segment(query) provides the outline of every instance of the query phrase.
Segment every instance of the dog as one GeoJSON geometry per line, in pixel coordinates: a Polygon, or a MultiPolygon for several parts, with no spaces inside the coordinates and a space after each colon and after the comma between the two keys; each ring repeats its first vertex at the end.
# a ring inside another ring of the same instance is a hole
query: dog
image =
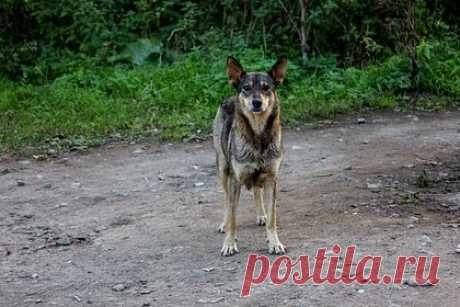
{"type": "Polygon", "coordinates": [[[216,152],[217,174],[225,192],[226,200],[223,221],[219,228],[219,232],[225,232],[226,234],[221,252],[222,256],[230,256],[238,252],[236,233],[236,211],[239,204],[240,190],[243,185],[253,190],[256,207],[256,225],[265,226],[267,235],[268,251],[272,254],[284,254],[286,250],[285,246],[280,242],[277,231],[277,212],[276,199],[278,175],[283,156],[281,123],[280,122],[280,107],[276,90],[283,80],[287,69],[287,57],[280,57],[268,72],[246,72],[238,61],[230,55],[227,60],[227,72],[230,84],[236,89],[237,94],[232,97],[225,99],[218,109],[213,125],[213,141],[216,152]],[[268,207],[265,211],[264,201],[268,207]]]}

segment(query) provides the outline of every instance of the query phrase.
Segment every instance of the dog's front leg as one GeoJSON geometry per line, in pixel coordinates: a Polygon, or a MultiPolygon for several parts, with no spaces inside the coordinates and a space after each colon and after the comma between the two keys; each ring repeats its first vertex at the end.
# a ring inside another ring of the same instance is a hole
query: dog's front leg
{"type": "Polygon", "coordinates": [[[267,218],[266,229],[267,233],[268,249],[269,253],[274,254],[285,254],[285,247],[280,241],[278,237],[277,230],[277,213],[276,202],[277,184],[274,179],[268,179],[265,184],[264,191],[265,199],[267,207],[267,218]]]}
{"type": "Polygon", "coordinates": [[[226,214],[225,227],[226,235],[221,252],[222,256],[230,256],[234,254],[239,252],[237,247],[236,240],[236,210],[239,204],[240,193],[241,187],[240,183],[232,176],[228,179],[228,195],[226,205],[226,214]]]}
{"type": "Polygon", "coordinates": [[[253,186],[254,192],[254,197],[256,204],[256,212],[257,216],[256,219],[256,223],[258,226],[262,226],[266,225],[266,215],[263,200],[263,187],[253,186]]]}

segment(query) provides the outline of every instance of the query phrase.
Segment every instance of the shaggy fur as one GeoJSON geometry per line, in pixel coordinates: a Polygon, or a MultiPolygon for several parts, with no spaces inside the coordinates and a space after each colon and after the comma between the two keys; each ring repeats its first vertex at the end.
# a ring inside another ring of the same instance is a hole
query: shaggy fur
{"type": "Polygon", "coordinates": [[[268,244],[270,253],[281,254],[285,252],[285,248],[278,238],[276,220],[276,195],[278,175],[282,157],[282,141],[280,119],[280,108],[275,88],[283,81],[287,66],[286,58],[280,58],[268,73],[246,73],[243,68],[235,58],[229,57],[227,61],[227,70],[231,84],[236,88],[237,95],[226,99],[219,108],[214,123],[214,145],[216,152],[216,158],[218,175],[226,195],[226,202],[223,222],[219,228],[219,232],[227,232],[221,252],[226,257],[238,252],[236,241],[236,210],[239,203],[241,185],[253,190],[256,204],[257,218],[257,224],[266,226],[268,244]],[[266,212],[264,203],[268,206],[266,212]]]}

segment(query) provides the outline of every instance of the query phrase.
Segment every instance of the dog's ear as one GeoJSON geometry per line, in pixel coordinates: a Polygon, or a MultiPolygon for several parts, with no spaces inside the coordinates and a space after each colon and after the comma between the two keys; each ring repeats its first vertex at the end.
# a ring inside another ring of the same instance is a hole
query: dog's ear
{"type": "Polygon", "coordinates": [[[281,84],[284,79],[286,73],[287,67],[287,57],[283,56],[282,56],[278,58],[277,62],[273,65],[271,69],[268,73],[274,81],[276,85],[281,84]]]}
{"type": "Polygon", "coordinates": [[[230,84],[231,84],[236,87],[238,84],[242,76],[246,73],[243,68],[241,64],[233,57],[232,56],[228,56],[227,61],[227,71],[229,78],[230,84]]]}

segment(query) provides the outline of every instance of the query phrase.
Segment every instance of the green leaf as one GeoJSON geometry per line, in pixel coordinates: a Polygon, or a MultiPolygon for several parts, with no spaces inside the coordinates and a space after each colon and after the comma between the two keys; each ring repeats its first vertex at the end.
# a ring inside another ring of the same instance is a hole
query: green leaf
{"type": "Polygon", "coordinates": [[[114,62],[119,61],[126,60],[130,62],[135,65],[140,65],[144,64],[149,57],[154,54],[158,54],[158,55],[162,53],[162,43],[156,39],[152,38],[148,39],[144,38],[145,39],[140,39],[135,42],[128,44],[120,54],[109,58],[109,62],[114,62]]]}

